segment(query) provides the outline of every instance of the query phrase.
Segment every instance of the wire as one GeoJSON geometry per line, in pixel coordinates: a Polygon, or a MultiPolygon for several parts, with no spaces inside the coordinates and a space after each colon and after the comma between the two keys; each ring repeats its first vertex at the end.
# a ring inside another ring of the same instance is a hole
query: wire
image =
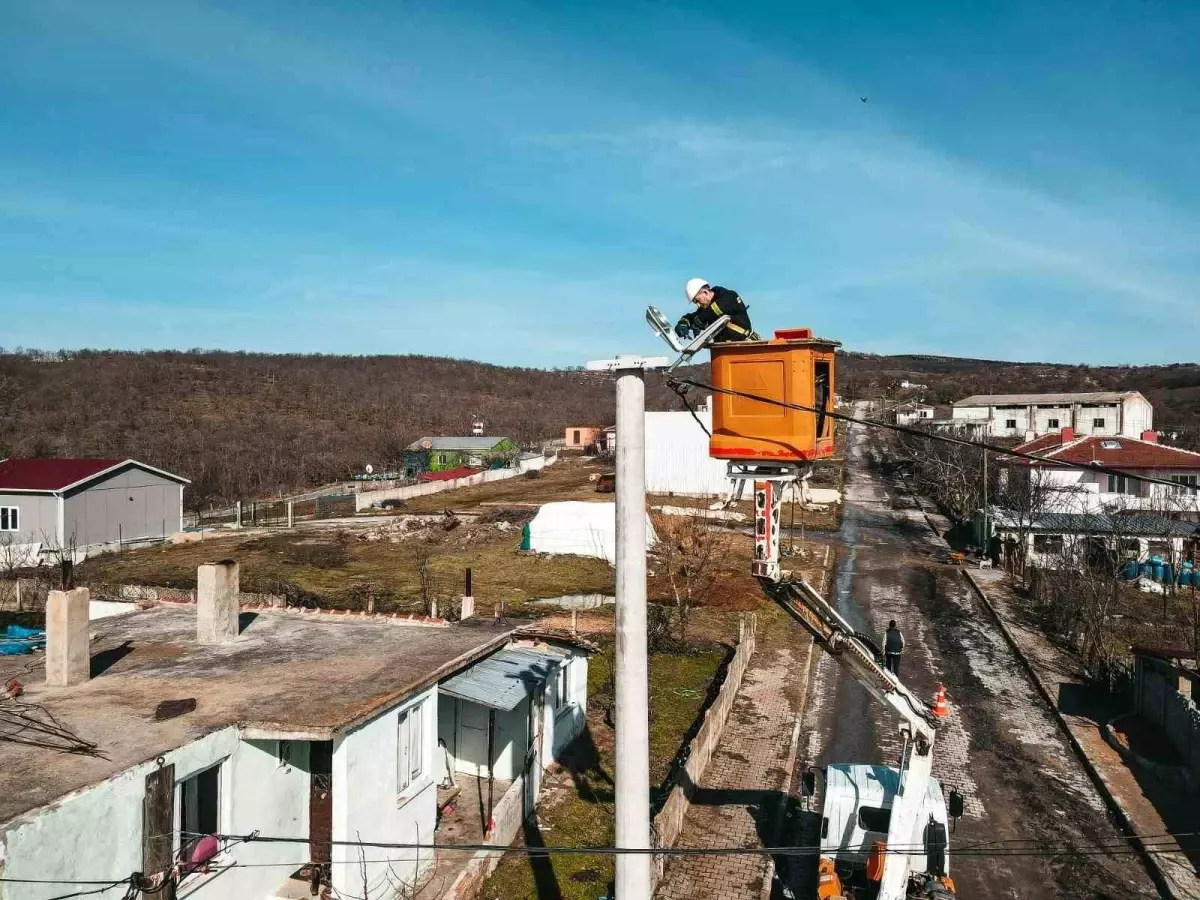
{"type": "Polygon", "coordinates": [[[70,900],[70,898],[75,898],[95,895],[103,893],[116,888],[129,887],[129,882],[127,878],[123,880],[111,883],[106,886],[101,888],[58,895],[46,899],[49,900],[70,900]]]}
{"type": "MultiPolygon", "coordinates": [[[[396,842],[350,841],[328,841],[327,845],[364,848],[442,852],[468,852],[513,853],[536,857],[556,855],[645,855],[678,857],[701,856],[760,856],[764,855],[798,857],[820,855],[820,845],[782,847],[632,848],[618,848],[610,846],[571,846],[515,847],[490,844],[462,844],[448,845],[396,842]]],[[[950,855],[963,857],[1082,856],[1149,852],[1159,854],[1187,852],[1182,848],[1165,846],[1166,839],[1193,836],[1198,832],[1164,834],[1156,840],[1141,847],[1130,846],[1129,842],[1143,839],[1138,836],[1119,836],[1119,843],[1109,844],[1099,842],[1083,847],[1053,845],[1031,839],[1010,839],[1031,846],[995,847],[992,842],[949,849],[950,855]]],[[[219,839],[273,843],[309,843],[309,839],[298,837],[216,835],[219,839]]],[[[890,854],[908,854],[924,852],[925,844],[889,846],[884,852],[890,854]]],[[[356,859],[341,864],[357,864],[356,859]]]]}
{"type": "MultiPolygon", "coordinates": [[[[715,386],[689,378],[672,378],[668,378],[668,384],[685,385],[784,408],[824,415],[835,420],[912,435],[923,439],[957,445],[995,453],[1001,456],[1017,458],[1042,463],[1061,468],[1076,469],[1081,467],[1067,461],[1025,452],[988,443],[970,440],[880,421],[864,419],[838,412],[715,386]]],[[[1150,476],[1133,474],[1126,470],[1098,463],[1088,463],[1087,469],[1146,483],[1200,492],[1200,484],[1193,485],[1150,476]]]]}

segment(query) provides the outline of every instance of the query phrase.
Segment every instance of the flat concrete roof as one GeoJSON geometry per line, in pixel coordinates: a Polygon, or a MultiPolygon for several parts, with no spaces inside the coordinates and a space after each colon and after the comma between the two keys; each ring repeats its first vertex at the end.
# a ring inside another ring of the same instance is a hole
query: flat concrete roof
{"type": "Polygon", "coordinates": [[[498,625],[491,619],[470,620],[451,626],[414,626],[381,617],[335,616],[288,611],[242,612],[240,637],[224,645],[199,645],[196,640],[196,606],[161,607],[91,623],[92,680],[71,688],[48,688],[44,683],[44,655],[0,657],[0,684],[14,677],[25,686],[24,696],[0,704],[0,824],[224,728],[240,726],[248,738],[329,739],[442,679],[510,641],[517,623],[498,625]],[[63,728],[97,746],[99,755],[81,755],[14,742],[15,730],[10,710],[36,715],[38,704],[63,728]],[[196,710],[163,722],[153,718],[160,701],[196,698],[196,710]]]}

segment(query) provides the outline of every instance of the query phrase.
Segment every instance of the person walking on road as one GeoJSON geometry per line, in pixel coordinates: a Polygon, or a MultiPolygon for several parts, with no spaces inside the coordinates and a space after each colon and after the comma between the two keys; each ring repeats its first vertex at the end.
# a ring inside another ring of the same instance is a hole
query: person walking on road
{"type": "Polygon", "coordinates": [[[889,623],[885,636],[884,647],[885,667],[899,678],[900,659],[904,648],[904,638],[897,626],[897,622],[893,619],[889,623]]]}

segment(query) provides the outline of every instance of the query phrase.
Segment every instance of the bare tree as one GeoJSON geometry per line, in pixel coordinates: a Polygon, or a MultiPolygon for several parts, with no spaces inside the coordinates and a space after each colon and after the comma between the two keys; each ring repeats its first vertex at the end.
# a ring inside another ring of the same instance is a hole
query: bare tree
{"type": "Polygon", "coordinates": [[[655,551],[660,565],[668,578],[674,599],[680,640],[685,641],[690,613],[697,599],[711,589],[715,581],[720,548],[719,537],[709,526],[702,515],[670,516],[663,515],[656,524],[659,540],[655,551]]]}
{"type": "Polygon", "coordinates": [[[1080,508],[1077,489],[1058,482],[1051,473],[1041,467],[1011,464],[1005,467],[1000,475],[995,493],[995,505],[1003,511],[1007,528],[1012,536],[1009,564],[1014,575],[1025,581],[1029,576],[1029,548],[1034,530],[1043,518],[1052,513],[1077,512],[1080,508]]]}

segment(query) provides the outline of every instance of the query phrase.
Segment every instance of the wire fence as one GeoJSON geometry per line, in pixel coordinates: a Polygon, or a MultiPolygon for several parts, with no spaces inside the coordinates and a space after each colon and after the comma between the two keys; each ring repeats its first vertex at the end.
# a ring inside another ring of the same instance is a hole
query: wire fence
{"type": "Polygon", "coordinates": [[[351,493],[327,494],[301,500],[269,500],[247,501],[238,506],[192,512],[184,515],[184,527],[197,529],[239,525],[244,528],[285,528],[297,522],[323,520],[355,516],[355,494],[351,493]]]}

